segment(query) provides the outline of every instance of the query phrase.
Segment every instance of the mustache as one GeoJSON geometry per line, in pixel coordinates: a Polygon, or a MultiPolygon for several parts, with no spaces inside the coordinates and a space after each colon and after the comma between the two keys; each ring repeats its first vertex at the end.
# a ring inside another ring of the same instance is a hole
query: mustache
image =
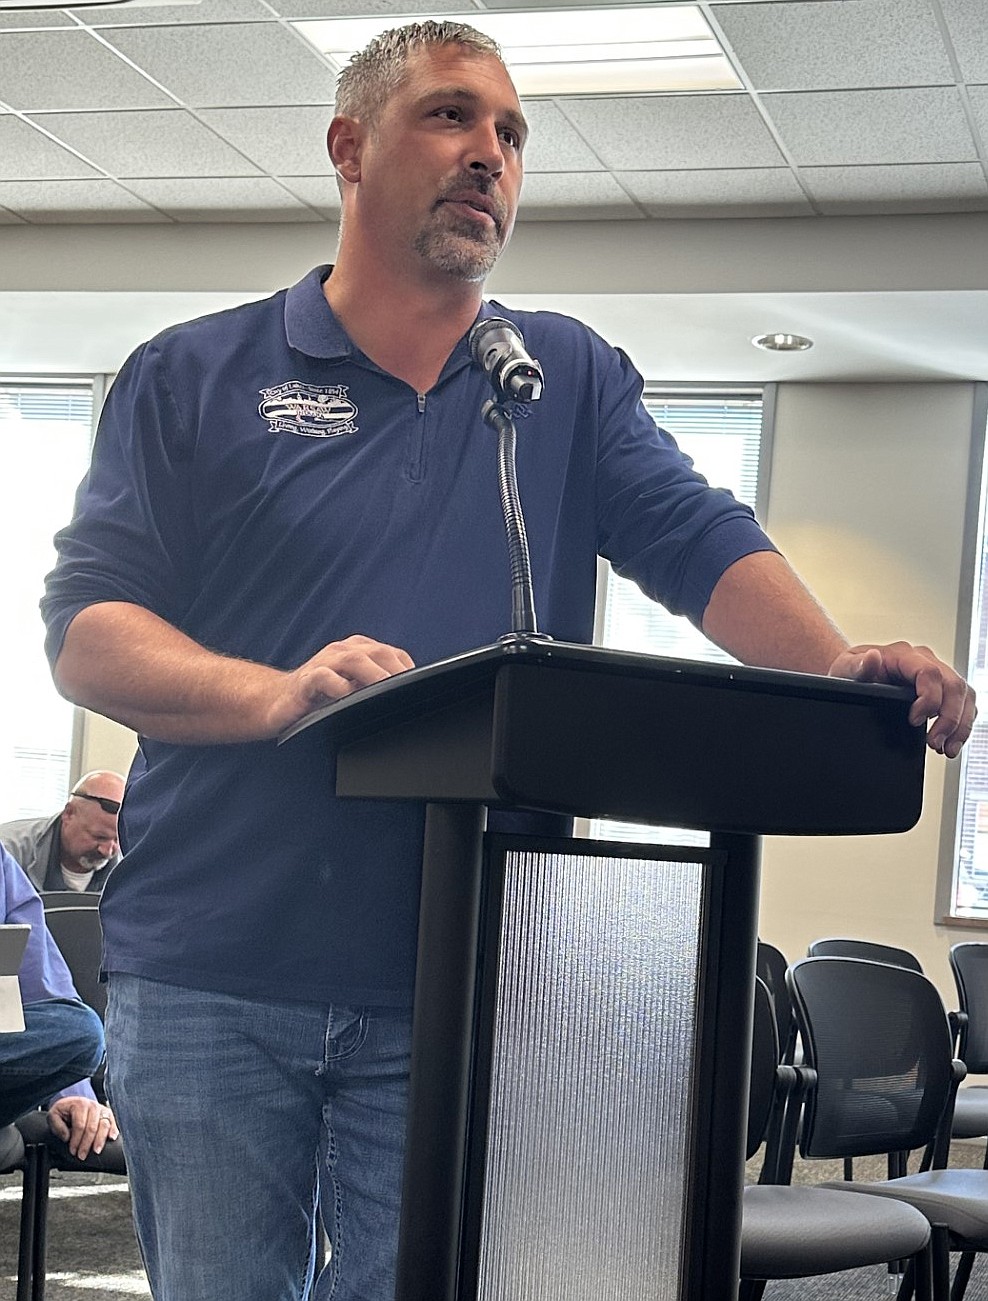
{"type": "Polygon", "coordinates": [[[473,193],[485,197],[488,201],[497,231],[500,232],[507,218],[508,212],[507,203],[495,188],[496,182],[490,175],[470,171],[464,171],[444,183],[437,198],[435,208],[445,202],[459,197],[466,193],[473,193]]]}

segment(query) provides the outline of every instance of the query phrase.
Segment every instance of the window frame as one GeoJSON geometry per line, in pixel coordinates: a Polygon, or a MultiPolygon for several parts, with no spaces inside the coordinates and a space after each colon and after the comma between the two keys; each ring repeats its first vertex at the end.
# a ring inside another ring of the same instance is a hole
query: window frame
{"type": "MultiPolygon", "coordinates": [[[[976,591],[981,569],[979,547],[984,532],[983,546],[988,544],[988,483],[985,479],[988,435],[988,382],[974,382],[966,494],[953,663],[966,677],[970,672],[976,591]],[[982,496],[986,499],[982,523],[982,496]]],[[[963,786],[966,764],[966,760],[945,764],[934,904],[934,925],[973,930],[988,930],[988,917],[971,917],[954,912],[954,887],[963,786]]]]}
{"type": "MultiPolygon", "coordinates": [[[[758,520],[764,527],[768,513],[778,386],[774,381],[763,383],[693,382],[664,383],[646,380],[642,400],[662,401],[671,397],[693,397],[715,401],[724,398],[761,396],[761,419],[754,509],[758,520]]],[[[596,593],[593,644],[603,646],[608,580],[611,568],[607,559],[597,556],[596,593]]],[[[579,816],[574,822],[574,834],[581,838],[598,838],[598,823],[601,835],[607,833],[611,820],[579,816]]],[[[685,831],[686,843],[704,844],[708,839],[707,833],[685,831]]],[[[617,819],[621,826],[635,825],[617,819]]]]}
{"type": "MultiPolygon", "coordinates": [[[[101,411],[113,376],[102,372],[93,373],[81,372],[63,372],[46,373],[0,372],[0,386],[17,386],[41,388],[63,386],[88,386],[91,396],[91,415],[88,450],[91,457],[101,411]]],[[[68,743],[68,760],[65,797],[82,775],[86,741],[87,710],[73,705],[68,743]]]]}

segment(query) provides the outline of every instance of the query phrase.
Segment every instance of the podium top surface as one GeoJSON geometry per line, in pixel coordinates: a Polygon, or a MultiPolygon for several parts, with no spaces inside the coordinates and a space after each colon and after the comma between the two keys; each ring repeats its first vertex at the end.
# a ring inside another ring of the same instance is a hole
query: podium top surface
{"type": "Polygon", "coordinates": [[[902,702],[908,708],[914,698],[912,689],[790,671],[658,656],[589,645],[561,642],[539,636],[516,634],[470,651],[403,672],[359,690],[303,717],[279,737],[279,745],[324,720],[332,737],[342,741],[372,725],[375,719],[391,716],[401,695],[414,710],[427,706],[431,697],[446,704],[483,684],[503,665],[518,663],[565,666],[596,672],[633,676],[668,684],[680,683],[738,692],[753,692],[832,701],[902,702]]]}
{"type": "Polygon", "coordinates": [[[303,731],[336,754],[336,795],[347,797],[457,802],[752,834],[866,834],[907,830],[918,820],[922,807],[926,733],[908,723],[911,689],[774,670],[678,660],[520,636],[388,678],[309,715],[284,734],[283,742],[303,731]]]}

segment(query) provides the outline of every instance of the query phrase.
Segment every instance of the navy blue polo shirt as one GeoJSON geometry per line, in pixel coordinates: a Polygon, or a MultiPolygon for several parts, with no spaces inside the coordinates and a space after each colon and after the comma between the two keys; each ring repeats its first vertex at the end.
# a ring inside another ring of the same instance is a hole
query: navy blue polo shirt
{"type": "MultiPolygon", "coordinates": [[[[324,298],[325,266],[268,299],[173,327],[139,348],[122,367],[102,414],[91,470],[80,488],[73,522],[57,537],[58,559],[42,602],[53,663],[73,615],[95,601],[125,601],[144,606],[213,650],[286,669],[296,667],[328,642],[359,633],[405,648],[419,665],[492,641],[510,629],[510,576],[496,480],[496,440],[479,415],[490,389],[460,340],[432,390],[424,396],[375,365],[347,338],[324,298]]],[[[121,821],[125,857],[106,884],[103,906],[107,969],[248,996],[400,1006],[412,997],[423,813],[419,805],[334,799],[330,794],[330,760],[319,737],[304,733],[287,745],[174,746],[142,737],[121,821]]],[[[491,303],[481,310],[516,322],[546,375],[545,396],[518,419],[518,478],[526,517],[540,627],[558,640],[591,640],[597,552],[671,609],[699,621],[715,582],[736,558],[772,547],[745,506],[708,486],[641,407],[642,380],[629,361],[579,322],[551,313],[524,313],[491,303]]]]}

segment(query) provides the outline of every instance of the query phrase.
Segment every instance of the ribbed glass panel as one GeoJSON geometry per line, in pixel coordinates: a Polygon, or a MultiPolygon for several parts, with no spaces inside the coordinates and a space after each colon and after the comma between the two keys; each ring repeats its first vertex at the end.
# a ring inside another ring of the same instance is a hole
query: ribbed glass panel
{"type": "Polygon", "coordinates": [[[500,971],[497,994],[478,1301],[676,1301],[679,1297],[697,993],[702,864],[629,858],[513,851],[507,855],[500,971]]]}

